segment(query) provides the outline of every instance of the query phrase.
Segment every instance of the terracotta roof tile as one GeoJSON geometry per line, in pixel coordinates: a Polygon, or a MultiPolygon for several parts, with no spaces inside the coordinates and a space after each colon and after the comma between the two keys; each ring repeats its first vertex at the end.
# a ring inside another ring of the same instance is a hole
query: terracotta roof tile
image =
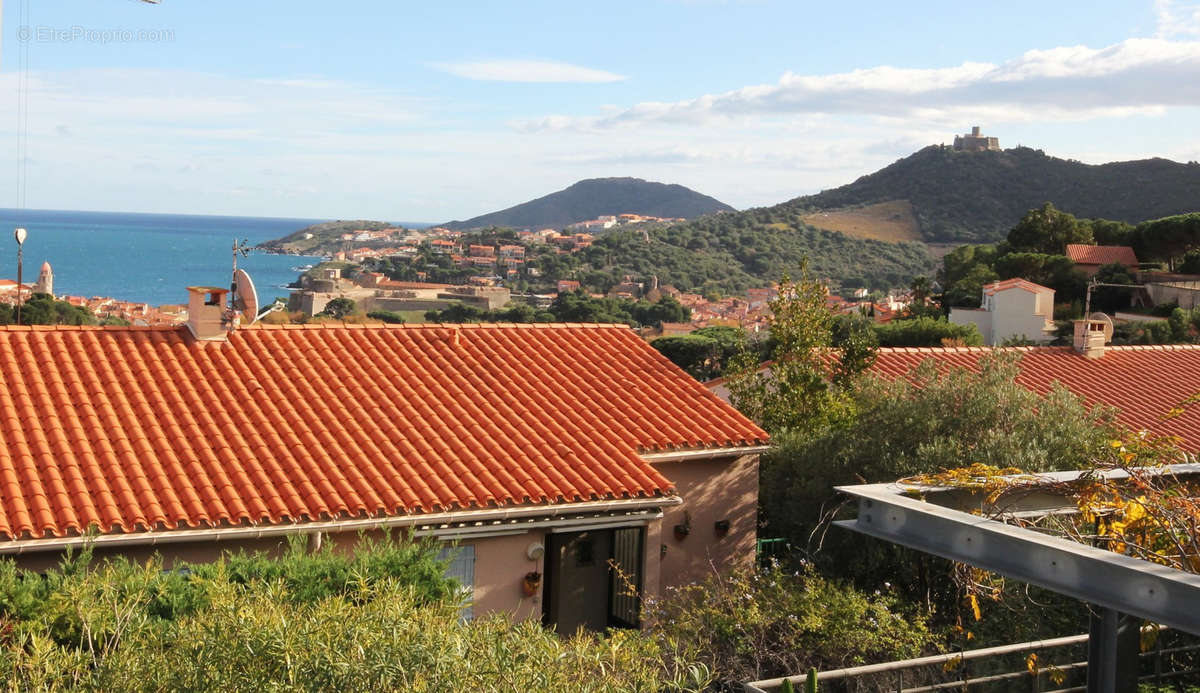
{"type": "Polygon", "coordinates": [[[1034,293],[1038,293],[1053,292],[1053,289],[1029,281],[1022,278],[1012,278],[983,285],[984,293],[990,295],[1000,291],[1016,288],[1022,289],[1034,293]]]}
{"type": "Polygon", "coordinates": [[[1078,264],[1097,265],[1120,264],[1130,266],[1137,266],[1138,260],[1134,251],[1130,246],[1107,246],[1080,244],[1066,244],[1065,253],[1069,259],[1078,264]]]}
{"type": "MultiPolygon", "coordinates": [[[[1164,419],[1166,413],[1200,390],[1200,346],[1186,345],[1153,346],[1109,346],[1101,359],[1087,359],[1070,347],[1025,347],[1014,350],[1023,352],[1019,365],[1018,382],[1043,395],[1057,382],[1093,405],[1102,404],[1114,407],[1119,411],[1118,420],[1130,428],[1179,437],[1185,449],[1200,453],[1200,408],[1193,406],[1177,417],[1164,419]]],[[[986,347],[967,348],[938,348],[922,350],[899,348],[881,348],[871,372],[889,376],[903,376],[928,358],[948,367],[960,367],[977,370],[980,358],[996,350],[986,347]]]]}
{"type": "Polygon", "coordinates": [[[77,534],[96,524],[103,531],[134,531],[355,516],[418,513],[445,509],[662,495],[672,491],[672,483],[639,456],[643,451],[751,445],[765,442],[767,435],[682,372],[625,327],[583,325],[325,326],[257,326],[236,331],[225,343],[196,343],[183,328],[0,328],[0,535],[12,537],[77,534]]]}

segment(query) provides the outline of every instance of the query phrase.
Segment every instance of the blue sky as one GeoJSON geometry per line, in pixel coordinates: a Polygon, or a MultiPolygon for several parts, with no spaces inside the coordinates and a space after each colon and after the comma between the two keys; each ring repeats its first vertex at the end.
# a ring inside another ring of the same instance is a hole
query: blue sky
{"type": "Polygon", "coordinates": [[[10,0],[4,4],[0,72],[0,207],[16,204],[18,59],[22,35],[30,38],[27,206],[45,208],[437,221],[473,216],[560,189],[581,178],[620,175],[682,183],[739,207],[766,205],[844,183],[978,123],[1007,146],[1022,144],[1090,163],[1154,156],[1200,160],[1200,1],[1146,1],[948,3],[647,0],[636,2],[453,2],[443,3],[169,0],[153,5],[131,0],[10,0]],[[31,9],[27,32],[20,31],[22,5],[31,9]]]}

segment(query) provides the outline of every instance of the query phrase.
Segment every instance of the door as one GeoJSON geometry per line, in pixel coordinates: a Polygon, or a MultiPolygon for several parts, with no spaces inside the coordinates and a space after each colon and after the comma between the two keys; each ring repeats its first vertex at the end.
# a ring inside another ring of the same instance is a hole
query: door
{"type": "Polygon", "coordinates": [[[642,527],[551,534],[547,536],[543,601],[543,622],[563,634],[571,634],[581,627],[587,630],[600,631],[610,626],[637,627],[639,622],[640,596],[642,585],[642,527]]]}
{"type": "Polygon", "coordinates": [[[610,577],[609,626],[636,628],[640,627],[640,598],[642,587],[643,528],[637,527],[614,530],[610,577]]]}

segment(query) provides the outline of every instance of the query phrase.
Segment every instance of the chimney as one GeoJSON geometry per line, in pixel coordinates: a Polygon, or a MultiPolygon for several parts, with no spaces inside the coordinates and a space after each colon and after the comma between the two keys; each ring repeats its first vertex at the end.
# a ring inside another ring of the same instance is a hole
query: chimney
{"type": "Polygon", "coordinates": [[[971,134],[975,137],[979,137],[981,133],[981,127],[979,126],[974,126],[973,125],[971,134]]]}
{"type": "Polygon", "coordinates": [[[229,289],[216,287],[193,286],[187,288],[189,295],[187,327],[195,338],[202,341],[225,340],[227,332],[224,321],[226,306],[226,299],[229,289]]]}
{"type": "Polygon", "coordinates": [[[1106,322],[1102,320],[1087,319],[1074,321],[1074,349],[1089,359],[1099,359],[1105,354],[1108,338],[1106,322]]]}

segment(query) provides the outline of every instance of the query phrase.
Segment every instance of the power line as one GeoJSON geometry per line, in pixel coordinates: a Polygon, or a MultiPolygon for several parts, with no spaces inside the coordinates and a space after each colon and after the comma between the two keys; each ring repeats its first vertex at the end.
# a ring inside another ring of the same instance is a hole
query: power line
{"type": "Polygon", "coordinates": [[[16,209],[25,209],[27,202],[27,190],[29,110],[30,61],[32,37],[32,28],[30,0],[19,0],[18,11],[18,64],[16,77],[17,87],[17,169],[16,209]]]}

